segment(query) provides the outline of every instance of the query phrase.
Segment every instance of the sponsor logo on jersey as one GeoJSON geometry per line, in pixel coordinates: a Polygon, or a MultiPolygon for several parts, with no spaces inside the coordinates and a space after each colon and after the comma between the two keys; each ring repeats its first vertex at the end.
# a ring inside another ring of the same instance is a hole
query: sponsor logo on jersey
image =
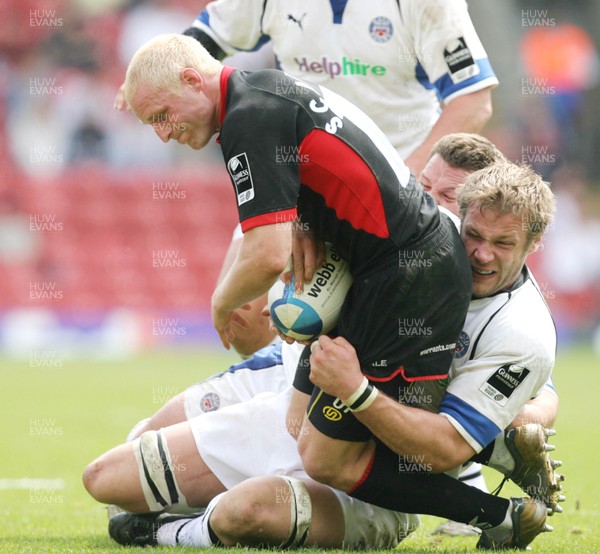
{"type": "MultiPolygon", "coordinates": [[[[442,344],[434,346],[424,350],[420,351],[419,356],[422,356],[442,352],[450,350],[454,350],[456,347],[456,343],[450,343],[446,344],[442,344]]],[[[414,320],[417,321],[419,320],[414,320]]]]}
{"type": "Polygon", "coordinates": [[[292,22],[298,26],[300,30],[303,30],[303,21],[305,17],[307,14],[305,13],[301,15],[303,16],[296,16],[291,13],[287,15],[287,21],[288,21],[292,22]]]}
{"type": "Polygon", "coordinates": [[[246,153],[244,152],[229,159],[227,163],[227,168],[236,190],[238,205],[241,205],[253,199],[254,197],[254,190],[252,178],[248,160],[246,153]]]}
{"type": "Polygon", "coordinates": [[[331,406],[326,406],[324,407],[323,408],[323,414],[325,418],[331,421],[338,421],[342,419],[342,413],[338,410],[335,408],[331,406]]]}
{"type": "Polygon", "coordinates": [[[210,412],[218,410],[220,406],[220,398],[218,394],[213,392],[208,392],[201,398],[200,403],[200,407],[203,412],[210,412]]]}
{"type": "Polygon", "coordinates": [[[326,74],[332,79],[339,75],[350,76],[363,76],[368,77],[375,76],[377,77],[386,75],[387,67],[380,65],[373,65],[362,62],[359,58],[352,59],[343,55],[342,60],[331,59],[325,56],[318,60],[311,60],[305,56],[301,58],[294,58],[298,70],[307,73],[326,74]]]}
{"type": "Polygon", "coordinates": [[[369,33],[371,37],[375,42],[382,43],[388,42],[392,37],[393,31],[393,27],[391,21],[386,17],[375,17],[369,25],[369,33]]]}
{"type": "Polygon", "coordinates": [[[517,388],[523,382],[531,371],[520,365],[507,363],[496,370],[480,388],[480,391],[497,402],[499,405],[504,406],[507,404],[510,397],[517,388]]]}
{"type": "Polygon", "coordinates": [[[446,63],[449,69],[451,79],[454,83],[458,83],[479,74],[480,70],[462,36],[449,42],[444,50],[444,55],[446,63]]]}
{"type": "Polygon", "coordinates": [[[460,358],[466,355],[470,345],[470,338],[465,331],[461,331],[460,335],[457,342],[455,351],[454,358],[460,358]]]}

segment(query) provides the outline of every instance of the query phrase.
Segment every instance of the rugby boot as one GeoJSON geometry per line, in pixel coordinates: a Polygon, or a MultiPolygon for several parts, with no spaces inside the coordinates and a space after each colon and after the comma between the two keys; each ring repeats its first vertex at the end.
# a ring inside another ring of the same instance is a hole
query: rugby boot
{"type": "Polygon", "coordinates": [[[540,533],[553,531],[552,527],[546,524],[547,514],[549,510],[543,502],[529,498],[511,498],[511,525],[502,524],[483,531],[477,545],[477,549],[494,550],[514,549],[527,550],[529,545],[540,533]]]}
{"type": "Polygon", "coordinates": [[[559,503],[566,499],[561,493],[563,477],[555,472],[555,468],[560,467],[562,462],[552,460],[549,454],[555,447],[547,443],[547,438],[555,434],[553,430],[544,429],[540,424],[531,423],[505,431],[505,444],[515,463],[514,471],[506,476],[517,484],[530,497],[545,503],[552,513],[563,511],[559,503]]]}

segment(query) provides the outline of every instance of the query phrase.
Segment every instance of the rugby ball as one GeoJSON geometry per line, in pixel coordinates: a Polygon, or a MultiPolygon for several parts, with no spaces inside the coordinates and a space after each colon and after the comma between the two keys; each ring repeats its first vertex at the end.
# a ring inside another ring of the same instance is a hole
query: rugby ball
{"type": "Polygon", "coordinates": [[[293,277],[291,284],[285,285],[279,278],[270,290],[268,296],[268,304],[271,319],[277,328],[285,335],[300,341],[311,340],[332,330],[336,325],[347,293],[352,283],[352,278],[347,264],[334,249],[332,244],[326,243],[326,259],[316,272],[310,282],[304,284],[304,291],[300,294],[295,294],[293,277]]]}

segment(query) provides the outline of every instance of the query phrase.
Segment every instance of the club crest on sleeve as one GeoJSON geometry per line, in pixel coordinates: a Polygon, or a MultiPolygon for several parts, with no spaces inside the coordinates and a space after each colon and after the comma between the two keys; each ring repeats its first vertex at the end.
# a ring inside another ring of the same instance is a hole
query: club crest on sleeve
{"type": "Polygon", "coordinates": [[[243,204],[253,199],[254,197],[254,189],[252,177],[247,156],[245,152],[228,159],[227,168],[230,175],[236,191],[238,206],[243,204]]]}
{"type": "Polygon", "coordinates": [[[460,335],[457,341],[455,351],[454,358],[461,358],[465,356],[468,351],[470,344],[470,337],[465,331],[461,331],[460,335]]]}
{"type": "Polygon", "coordinates": [[[218,410],[220,406],[220,398],[218,394],[213,392],[208,392],[201,398],[200,403],[200,407],[203,412],[212,412],[218,410]]]}
{"type": "Polygon", "coordinates": [[[471,53],[463,36],[450,41],[444,50],[444,57],[450,73],[453,83],[459,83],[478,74],[480,70],[471,53]]]}
{"type": "Polygon", "coordinates": [[[370,22],[369,27],[369,33],[371,37],[375,42],[382,43],[388,42],[392,37],[393,33],[393,29],[392,22],[386,17],[381,16],[375,18],[370,22]]]}
{"type": "Polygon", "coordinates": [[[499,405],[504,406],[507,404],[510,397],[517,388],[526,378],[530,372],[530,370],[520,365],[508,363],[503,365],[494,372],[480,388],[480,391],[498,403],[499,405]]]}

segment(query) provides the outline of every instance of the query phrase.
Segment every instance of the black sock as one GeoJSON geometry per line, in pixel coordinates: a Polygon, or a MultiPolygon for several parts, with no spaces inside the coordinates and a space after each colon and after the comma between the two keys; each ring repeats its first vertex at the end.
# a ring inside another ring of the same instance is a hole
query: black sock
{"type": "Polygon", "coordinates": [[[491,456],[494,448],[494,441],[493,441],[485,447],[482,451],[474,455],[470,460],[470,461],[479,463],[484,465],[488,465],[491,456]]]}
{"type": "Polygon", "coordinates": [[[401,512],[433,515],[464,523],[473,524],[483,528],[499,525],[504,520],[510,501],[483,492],[478,489],[465,484],[445,474],[432,474],[417,468],[418,464],[406,462],[406,458],[400,457],[382,445],[378,444],[370,471],[350,493],[353,497],[382,507],[401,512]]]}

